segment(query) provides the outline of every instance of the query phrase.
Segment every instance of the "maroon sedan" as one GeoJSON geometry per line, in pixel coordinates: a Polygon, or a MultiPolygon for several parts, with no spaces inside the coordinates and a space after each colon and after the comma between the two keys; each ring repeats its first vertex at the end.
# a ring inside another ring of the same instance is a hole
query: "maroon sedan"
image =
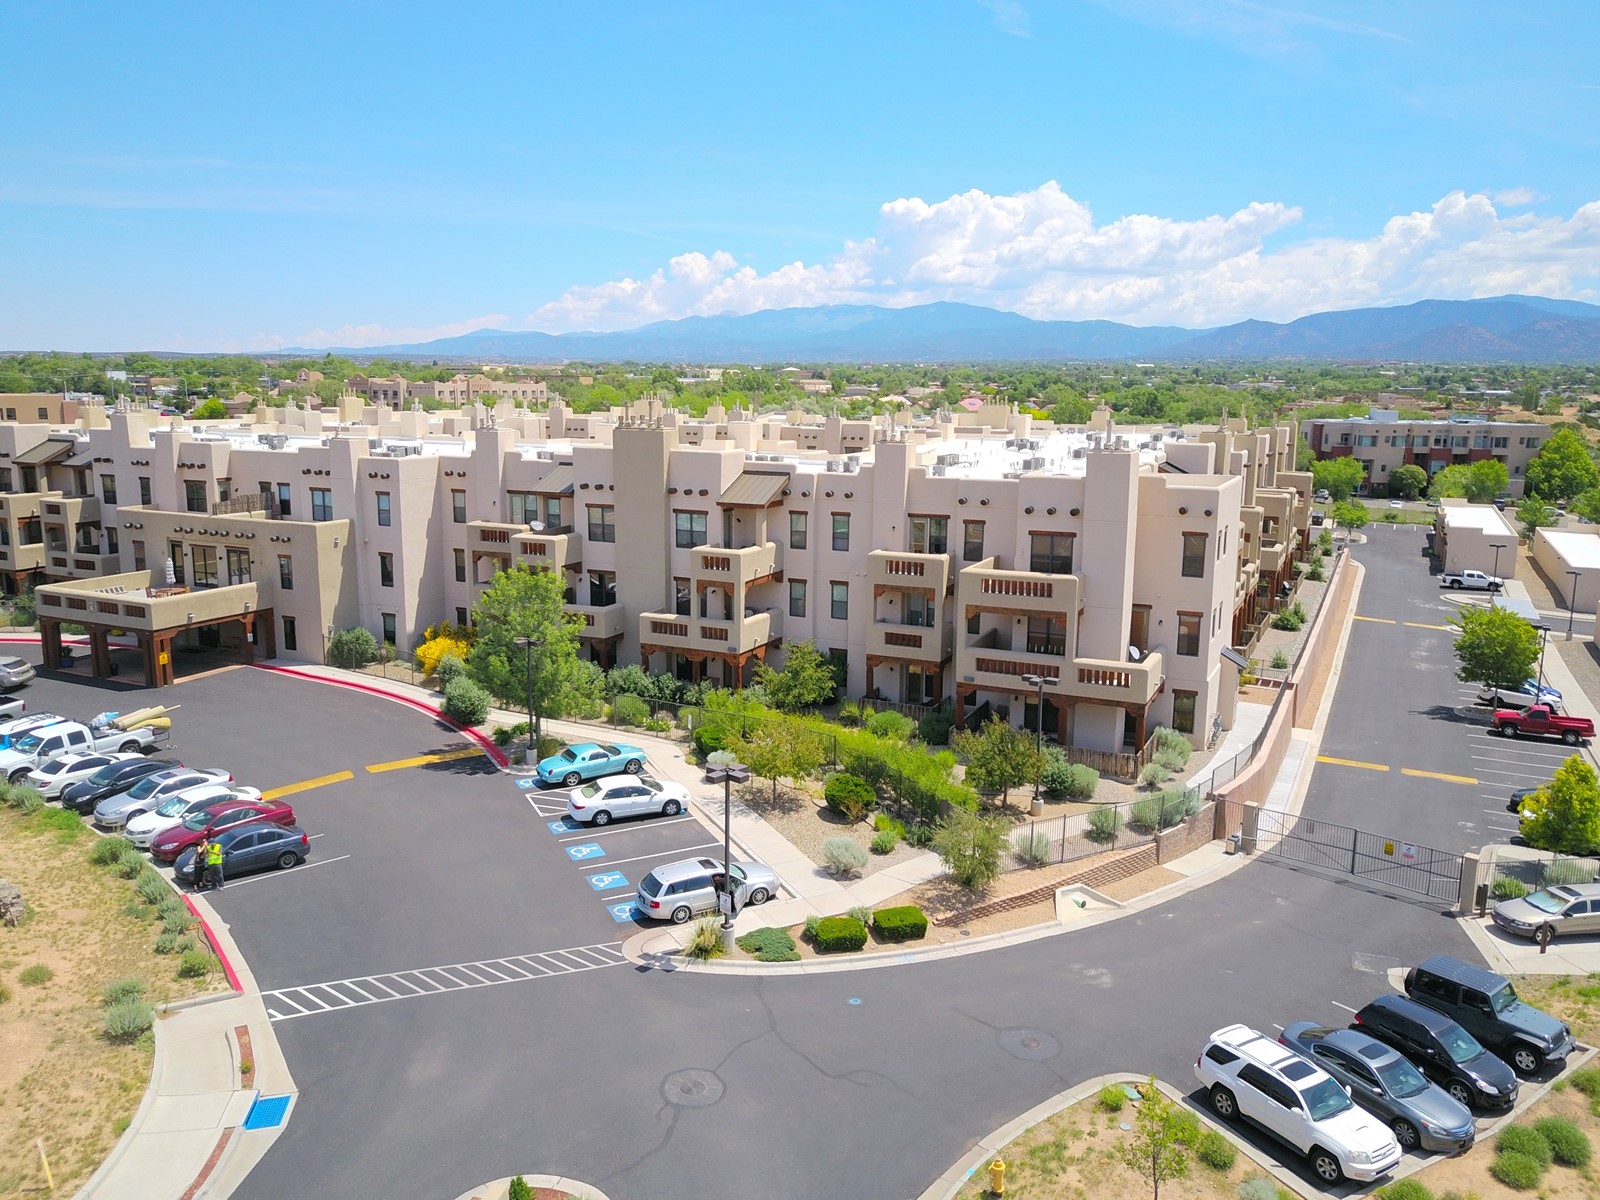
{"type": "Polygon", "coordinates": [[[295,824],[295,812],[289,804],[269,801],[253,802],[232,800],[222,801],[188,817],[181,823],[163,831],[152,844],[151,853],[160,860],[172,862],[185,850],[204,838],[241,824],[264,821],[286,826],[295,824]]]}

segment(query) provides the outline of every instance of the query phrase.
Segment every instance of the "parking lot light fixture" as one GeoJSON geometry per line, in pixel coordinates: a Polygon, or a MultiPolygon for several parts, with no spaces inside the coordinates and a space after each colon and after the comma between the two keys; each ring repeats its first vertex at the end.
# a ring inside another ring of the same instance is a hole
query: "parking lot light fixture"
{"type": "Polygon", "coordinates": [[[1034,786],[1029,815],[1036,818],[1044,813],[1040,791],[1043,765],[1043,713],[1044,691],[1047,684],[1053,683],[1054,679],[1040,675],[1030,673],[1020,676],[1021,682],[1036,689],[1037,694],[1036,709],[1036,762],[1034,786]]]}
{"type": "Polygon", "coordinates": [[[712,767],[706,772],[706,780],[713,783],[722,782],[724,791],[724,858],[723,885],[726,898],[723,908],[722,934],[725,949],[731,949],[733,929],[733,902],[734,894],[731,852],[731,787],[734,782],[746,782],[750,777],[750,769],[742,763],[731,763],[712,767]]]}
{"type": "MultiPolygon", "coordinates": [[[[1492,543],[1488,546],[1494,551],[1493,567],[1491,573],[1495,578],[1499,578],[1498,573],[1498,560],[1500,552],[1507,547],[1505,543],[1492,543]]],[[[1490,603],[1491,607],[1496,606],[1496,589],[1491,589],[1490,594],[1490,603]]]]}
{"type": "Polygon", "coordinates": [[[1569,621],[1566,639],[1569,643],[1573,637],[1573,623],[1575,612],[1577,590],[1581,576],[1581,572],[1576,570],[1568,570],[1564,573],[1571,578],[1569,589],[1569,621]]]}
{"type": "Polygon", "coordinates": [[[526,650],[526,698],[529,715],[529,738],[527,758],[529,764],[537,768],[538,760],[538,723],[534,702],[533,673],[533,649],[544,646],[542,639],[525,636],[515,636],[513,642],[526,650]]]}

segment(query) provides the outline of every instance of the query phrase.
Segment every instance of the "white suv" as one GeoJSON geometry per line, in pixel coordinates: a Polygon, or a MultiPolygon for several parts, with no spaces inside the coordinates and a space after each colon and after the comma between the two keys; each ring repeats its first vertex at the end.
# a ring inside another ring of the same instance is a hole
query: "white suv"
{"type": "Polygon", "coordinates": [[[1401,1160],[1401,1149],[1389,1127],[1353,1103],[1344,1088],[1324,1071],[1277,1042],[1240,1023],[1214,1032],[1195,1064],[1195,1076],[1208,1090],[1211,1109],[1219,1116],[1230,1120],[1242,1114],[1306,1156],[1317,1176],[1329,1186],[1345,1178],[1365,1182],[1388,1175],[1401,1160]]]}

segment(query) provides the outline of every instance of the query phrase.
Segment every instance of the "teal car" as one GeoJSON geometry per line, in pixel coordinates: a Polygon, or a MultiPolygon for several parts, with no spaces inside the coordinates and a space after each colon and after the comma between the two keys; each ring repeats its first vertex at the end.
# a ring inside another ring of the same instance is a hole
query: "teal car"
{"type": "Polygon", "coordinates": [[[558,753],[539,762],[536,773],[541,784],[574,787],[583,781],[623,772],[636,775],[642,770],[646,759],[645,751],[635,746],[597,743],[578,743],[570,746],[558,753]]]}

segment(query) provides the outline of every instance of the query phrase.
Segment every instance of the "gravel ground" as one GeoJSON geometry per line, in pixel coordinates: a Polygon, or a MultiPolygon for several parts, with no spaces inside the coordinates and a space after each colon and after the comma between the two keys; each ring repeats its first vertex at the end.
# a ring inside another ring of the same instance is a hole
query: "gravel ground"
{"type": "MultiPolygon", "coordinates": [[[[764,820],[815,863],[825,865],[822,853],[822,844],[832,837],[847,837],[868,849],[876,831],[869,820],[849,825],[825,806],[820,795],[820,787],[777,788],[776,800],[770,783],[763,782],[758,786],[747,787],[738,794],[739,802],[764,820]]],[[[866,877],[888,866],[905,861],[921,851],[902,842],[888,855],[871,854],[859,876],[866,877]]]]}

